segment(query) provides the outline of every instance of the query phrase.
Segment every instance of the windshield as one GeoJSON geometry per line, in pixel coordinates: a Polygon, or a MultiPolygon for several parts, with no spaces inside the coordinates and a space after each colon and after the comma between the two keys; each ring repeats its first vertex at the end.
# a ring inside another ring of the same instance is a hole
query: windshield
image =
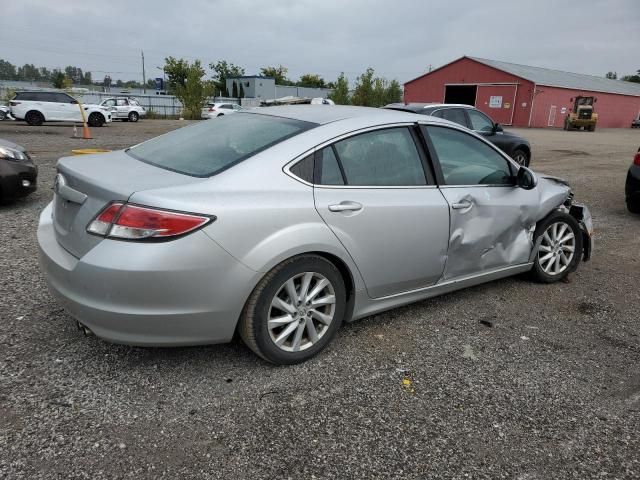
{"type": "Polygon", "coordinates": [[[128,149],[127,153],[141,161],[176,172],[197,177],[208,177],[218,173],[265,149],[315,126],[316,124],[297,120],[249,113],[239,113],[235,115],[223,116],[215,119],[201,121],[197,124],[176,130],[128,149]]]}

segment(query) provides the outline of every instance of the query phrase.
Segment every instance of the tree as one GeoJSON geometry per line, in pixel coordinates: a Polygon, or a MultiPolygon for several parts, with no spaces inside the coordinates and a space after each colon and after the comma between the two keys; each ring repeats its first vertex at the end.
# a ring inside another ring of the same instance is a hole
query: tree
{"type": "Polygon", "coordinates": [[[179,60],[185,64],[186,76],[183,83],[176,82],[175,87],[175,94],[178,99],[183,105],[185,117],[193,119],[200,119],[202,110],[208,99],[214,92],[214,85],[212,81],[204,80],[205,71],[199,59],[190,64],[185,60],[179,60]]]}
{"type": "Polygon", "coordinates": [[[58,70],[57,70],[52,74],[51,78],[54,88],[56,88],[60,89],[64,88],[65,81],[65,77],[64,73],[58,70]]]}
{"type": "Polygon", "coordinates": [[[82,80],[82,84],[87,85],[91,85],[92,83],[92,76],[91,72],[87,71],[85,71],[82,80]]]}
{"type": "Polygon", "coordinates": [[[12,80],[16,79],[16,67],[9,62],[2,59],[0,59],[0,79],[7,80],[12,80]]]}
{"type": "Polygon", "coordinates": [[[300,79],[296,84],[301,87],[318,88],[326,88],[326,84],[324,80],[320,75],[316,74],[305,74],[300,77],[300,79]]]}
{"type": "Polygon", "coordinates": [[[621,80],[630,82],[639,83],[640,83],[640,69],[636,71],[636,74],[630,75],[626,75],[621,78],[621,80]]]}
{"type": "Polygon", "coordinates": [[[21,79],[29,81],[40,80],[40,71],[32,64],[26,64],[18,68],[17,76],[21,79]]]}
{"type": "Polygon", "coordinates": [[[608,79],[617,79],[617,72],[610,71],[604,76],[608,79]]]}
{"type": "Polygon", "coordinates": [[[349,98],[349,85],[348,80],[345,76],[343,71],[337,79],[333,88],[333,92],[328,97],[337,104],[342,105],[346,105],[350,103],[349,98]]]}
{"type": "Polygon", "coordinates": [[[226,78],[243,76],[245,73],[245,69],[232,63],[227,62],[226,59],[215,63],[210,63],[209,66],[215,73],[212,77],[214,81],[215,89],[216,93],[221,93],[227,92],[226,78]]]}
{"type": "Polygon", "coordinates": [[[261,74],[267,77],[271,77],[275,79],[275,83],[279,85],[292,85],[295,83],[287,78],[288,69],[281,65],[276,66],[278,67],[265,67],[261,68],[261,74]]]}
{"type": "Polygon", "coordinates": [[[374,98],[373,100],[374,78],[374,68],[368,67],[366,72],[359,76],[357,80],[354,92],[351,99],[351,103],[354,105],[365,106],[373,106],[374,98]]]}
{"type": "Polygon", "coordinates": [[[167,85],[166,87],[169,93],[175,94],[178,86],[184,87],[189,71],[189,61],[182,59],[177,59],[171,56],[165,58],[164,71],[167,77],[167,85]]]}
{"type": "Polygon", "coordinates": [[[397,103],[402,101],[403,90],[398,81],[394,79],[389,84],[386,91],[385,96],[384,105],[391,103],[397,103]]]}

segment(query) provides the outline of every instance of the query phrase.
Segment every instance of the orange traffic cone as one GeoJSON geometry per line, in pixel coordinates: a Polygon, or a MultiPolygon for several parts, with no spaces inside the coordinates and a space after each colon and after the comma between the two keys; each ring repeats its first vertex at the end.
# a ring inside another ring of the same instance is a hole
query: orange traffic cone
{"type": "Polygon", "coordinates": [[[83,125],[83,133],[82,138],[85,139],[92,139],[92,137],[89,128],[85,122],[83,125]]]}

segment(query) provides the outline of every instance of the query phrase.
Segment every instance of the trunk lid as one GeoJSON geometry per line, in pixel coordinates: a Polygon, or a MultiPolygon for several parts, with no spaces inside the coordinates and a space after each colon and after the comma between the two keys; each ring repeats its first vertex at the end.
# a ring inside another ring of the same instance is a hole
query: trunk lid
{"type": "Polygon", "coordinates": [[[63,248],[79,259],[104,238],[86,233],[87,224],[108,204],[113,201],[127,201],[134,192],[200,182],[206,179],[192,177],[162,169],[145,163],[135,159],[123,151],[61,158],[57,166],[58,174],[54,183],[53,220],[57,241],[63,248]]]}

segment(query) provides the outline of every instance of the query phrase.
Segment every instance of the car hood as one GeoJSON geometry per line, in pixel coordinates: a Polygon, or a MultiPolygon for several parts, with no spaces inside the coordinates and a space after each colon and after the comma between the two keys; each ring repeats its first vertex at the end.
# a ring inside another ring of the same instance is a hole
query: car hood
{"type": "Polygon", "coordinates": [[[9,148],[23,152],[25,151],[25,148],[13,142],[4,139],[0,139],[0,146],[9,148]]]}

